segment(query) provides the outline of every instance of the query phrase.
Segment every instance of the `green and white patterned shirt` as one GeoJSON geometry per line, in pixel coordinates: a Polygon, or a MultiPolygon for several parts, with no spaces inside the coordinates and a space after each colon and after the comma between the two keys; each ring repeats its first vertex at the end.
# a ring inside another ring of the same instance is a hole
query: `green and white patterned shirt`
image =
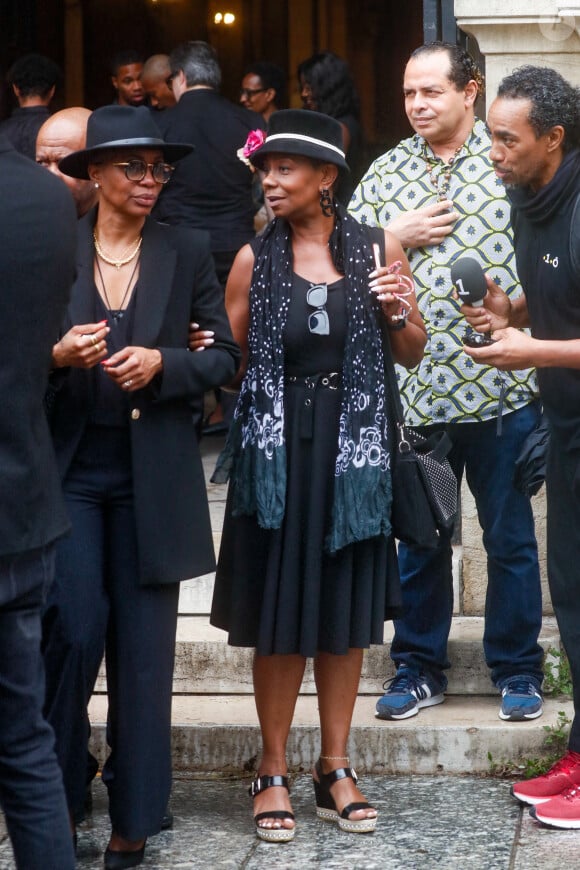
{"type": "MultiPolygon", "coordinates": [[[[459,304],[452,298],[451,265],[461,255],[472,255],[508,295],[514,298],[522,293],[517,277],[510,219],[510,207],[502,184],[496,176],[489,158],[490,140],[485,124],[477,119],[470,136],[454,159],[447,197],[460,215],[451,232],[440,245],[410,249],[407,253],[415,282],[418,305],[426,325],[428,339],[422,363],[409,371],[399,367],[398,374],[406,420],[414,426],[435,423],[479,422],[496,417],[502,383],[506,389],[503,414],[522,407],[537,396],[535,372],[531,369],[505,372],[475,363],[462,349],[462,339],[468,325],[459,312],[459,304]]],[[[432,171],[424,156],[427,148],[431,161],[438,161],[434,173],[442,171],[444,164],[435,157],[421,136],[415,134],[381,156],[372,164],[356,189],[349,205],[349,211],[359,222],[374,226],[388,227],[389,222],[402,213],[433,204],[437,201],[437,193],[429,177],[432,171]]]]}

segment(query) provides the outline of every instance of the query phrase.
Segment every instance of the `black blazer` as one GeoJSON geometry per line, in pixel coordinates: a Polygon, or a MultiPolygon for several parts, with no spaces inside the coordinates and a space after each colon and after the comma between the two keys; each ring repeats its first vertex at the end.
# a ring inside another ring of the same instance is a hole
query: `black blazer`
{"type": "MultiPolygon", "coordinates": [[[[162,225],[148,217],[144,226],[132,345],[159,349],[163,357],[163,373],[146,388],[129,394],[134,496],[141,582],[146,585],[179,581],[214,570],[215,561],[204,478],[190,402],[213,388],[231,381],[240,362],[239,350],[233,339],[210,254],[207,233],[162,225]],[[189,352],[187,345],[190,320],[216,332],[214,346],[201,352],[189,352]]],[[[71,369],[61,381],[51,412],[53,438],[61,476],[65,478],[87,423],[92,400],[94,379],[91,370],[71,369]]],[[[78,270],[63,332],[72,325],[95,321],[94,252],[92,234],[96,214],[94,210],[79,222],[78,270]]]]}
{"type": "Polygon", "coordinates": [[[76,239],[76,218],[73,200],[65,185],[46,170],[16,152],[5,138],[0,136],[0,555],[20,553],[41,547],[63,534],[69,526],[61,495],[61,488],[43,406],[43,400],[51,364],[51,350],[65,310],[73,280],[76,239]]]}

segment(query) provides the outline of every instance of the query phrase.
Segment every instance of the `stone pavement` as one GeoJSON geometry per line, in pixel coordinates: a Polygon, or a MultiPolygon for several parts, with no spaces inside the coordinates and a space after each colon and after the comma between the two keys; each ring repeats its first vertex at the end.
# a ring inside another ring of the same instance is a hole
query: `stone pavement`
{"type": "MultiPolygon", "coordinates": [[[[249,679],[251,652],[228,649],[224,637],[206,624],[213,578],[212,574],[182,584],[174,691],[173,734],[175,779],[171,804],[175,817],[174,829],[150,839],[143,868],[191,870],[221,868],[321,868],[334,870],[517,870],[560,870],[561,866],[576,867],[580,850],[580,832],[543,829],[510,797],[508,782],[473,775],[490,773],[489,753],[496,763],[539,756],[545,748],[546,726],[557,727],[559,711],[572,715],[571,701],[547,699],[542,719],[524,723],[503,723],[497,718],[498,699],[481,654],[482,619],[455,618],[450,645],[452,663],[450,695],[444,705],[422,711],[420,716],[401,722],[381,722],[374,718],[374,705],[388,667],[388,645],[392,628],[387,625],[387,646],[368,652],[350,740],[350,751],[363,774],[362,789],[381,814],[374,835],[351,835],[315,818],[311,780],[303,772],[296,777],[292,797],[299,827],[294,842],[286,845],[262,843],[255,838],[246,781],[239,778],[241,771],[252,769],[260,739],[249,679]]],[[[316,699],[307,675],[298,704],[289,743],[289,760],[293,769],[304,772],[320,751],[316,699]]],[[[109,834],[105,789],[99,779],[94,785],[94,815],[79,831],[78,870],[102,869],[102,856],[109,834]]],[[[94,748],[102,762],[106,756],[104,726],[107,704],[98,693],[91,703],[94,748]]],[[[226,487],[208,486],[216,549],[219,543],[226,487]]],[[[0,815],[0,870],[14,870],[11,849],[0,815]]],[[[552,619],[544,623],[543,644],[547,651],[559,643],[552,619]]],[[[220,439],[207,440],[203,452],[207,472],[212,469],[220,439]]],[[[104,690],[103,675],[96,688],[104,690]]]]}
{"type": "MultiPolygon", "coordinates": [[[[344,834],[334,825],[315,819],[311,778],[303,774],[294,779],[293,804],[297,819],[297,833],[294,842],[285,845],[260,843],[254,835],[246,780],[230,779],[176,778],[171,803],[175,818],[174,828],[149,840],[143,867],[149,870],[212,870],[218,868],[253,870],[321,868],[325,870],[506,870],[556,870],[577,867],[580,853],[580,831],[558,831],[541,827],[511,798],[507,781],[473,777],[365,776],[362,785],[364,792],[380,812],[376,833],[369,835],[344,834]]],[[[93,785],[94,803],[93,817],[79,830],[78,870],[100,870],[109,832],[105,788],[99,780],[93,785]]],[[[14,870],[10,846],[0,820],[0,870],[14,870]]]]}

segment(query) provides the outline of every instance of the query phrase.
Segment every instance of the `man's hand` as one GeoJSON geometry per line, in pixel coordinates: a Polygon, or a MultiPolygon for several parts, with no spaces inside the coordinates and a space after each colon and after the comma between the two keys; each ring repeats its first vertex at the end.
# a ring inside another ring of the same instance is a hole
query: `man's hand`
{"type": "Polygon", "coordinates": [[[423,247],[440,244],[452,231],[459,214],[453,210],[453,203],[449,200],[444,200],[434,204],[406,212],[393,219],[388,225],[388,230],[396,236],[404,248],[412,248],[423,247]]]}
{"type": "Polygon", "coordinates": [[[485,347],[477,348],[464,347],[464,351],[478,363],[490,365],[502,370],[507,371],[530,368],[536,365],[539,341],[533,338],[517,329],[507,328],[493,332],[494,343],[485,347]]]}
{"type": "MultiPolygon", "coordinates": [[[[511,307],[510,297],[486,274],[487,293],[484,298],[482,306],[474,306],[464,303],[460,309],[471,327],[478,332],[488,333],[507,328],[510,323],[511,307]]],[[[454,298],[459,299],[455,293],[454,298]]]]}

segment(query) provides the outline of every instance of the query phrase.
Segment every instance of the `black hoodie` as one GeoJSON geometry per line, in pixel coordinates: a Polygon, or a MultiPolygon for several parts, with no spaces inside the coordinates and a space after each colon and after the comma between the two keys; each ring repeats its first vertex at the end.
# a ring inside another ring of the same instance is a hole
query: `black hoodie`
{"type": "MultiPolygon", "coordinates": [[[[559,340],[580,339],[580,209],[577,204],[580,193],[580,150],[574,150],[566,155],[551,181],[537,192],[522,188],[514,188],[507,191],[512,204],[512,220],[518,273],[525,293],[532,331],[534,338],[559,340]]],[[[546,413],[560,440],[572,447],[580,447],[580,370],[568,368],[546,368],[538,370],[538,382],[546,413]]]]}

